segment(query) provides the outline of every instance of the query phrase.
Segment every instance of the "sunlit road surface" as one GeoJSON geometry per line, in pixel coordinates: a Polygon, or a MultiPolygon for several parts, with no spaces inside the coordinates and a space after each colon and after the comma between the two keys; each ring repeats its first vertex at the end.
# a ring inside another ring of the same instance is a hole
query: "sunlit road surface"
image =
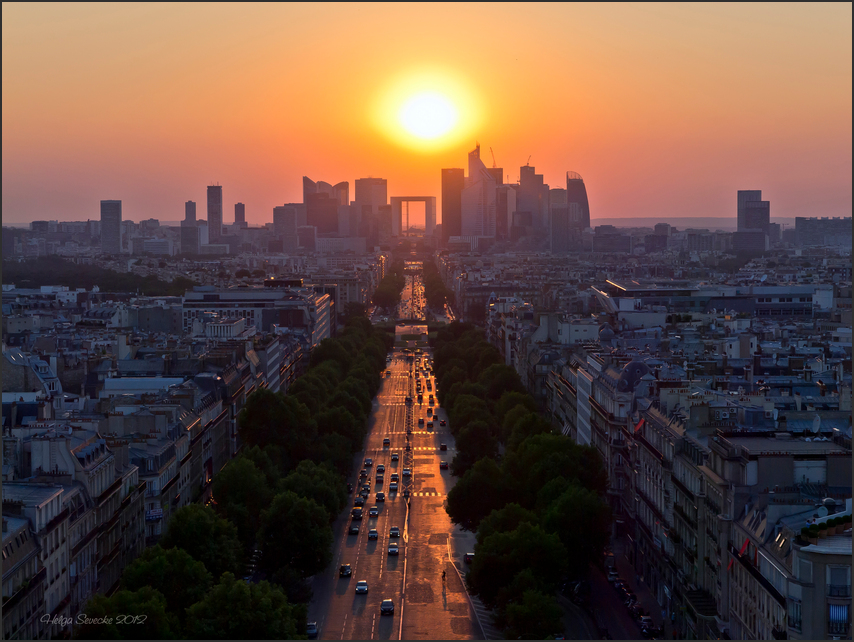
{"type": "MultiPolygon", "coordinates": [[[[309,621],[317,621],[321,639],[481,639],[481,633],[461,581],[449,558],[448,538],[453,526],[442,505],[454,481],[448,470],[439,470],[440,459],[450,462],[455,453],[453,438],[437,419],[432,432],[426,429],[429,394],[435,395],[435,380],[429,392],[422,373],[424,403],[418,404],[414,378],[402,352],[396,350],[391,366],[392,375],[385,378],[375,403],[365,452],[359,457],[351,482],[358,489],[358,473],[366,456],[373,459],[373,466],[368,469],[372,486],[358,535],[348,535],[352,502],[334,524],[335,544],[332,564],[313,579],[314,598],[309,606],[309,621]],[[411,451],[406,451],[406,395],[413,396],[411,451]],[[394,616],[379,614],[382,599],[393,599],[395,608],[394,616]],[[401,482],[398,494],[388,490],[392,473],[399,473],[401,482]],[[367,595],[355,595],[356,582],[365,579],[370,587],[367,595]],[[385,464],[385,481],[379,485],[374,482],[378,464],[385,464]],[[351,578],[340,578],[338,568],[348,562],[353,570],[351,578]],[[388,556],[388,544],[395,541],[399,542],[399,556],[388,556]],[[402,533],[399,539],[389,538],[389,530],[397,525],[402,533]],[[375,505],[380,507],[379,517],[368,518],[368,509],[375,505]],[[369,541],[367,532],[374,527],[378,530],[379,540],[369,541]],[[374,496],[377,491],[386,492],[386,501],[377,503],[374,496]],[[408,483],[401,473],[405,467],[413,471],[408,483]],[[390,438],[391,447],[382,447],[383,438],[390,438]],[[390,455],[398,452],[401,460],[393,462],[390,455]],[[440,452],[441,442],[447,443],[448,452],[440,452]],[[402,496],[405,488],[410,490],[408,501],[402,496]],[[418,417],[424,417],[424,426],[418,427],[418,417]],[[441,574],[444,569],[447,581],[442,582],[441,574]]],[[[443,410],[437,409],[439,418],[447,418],[443,410]]]]}

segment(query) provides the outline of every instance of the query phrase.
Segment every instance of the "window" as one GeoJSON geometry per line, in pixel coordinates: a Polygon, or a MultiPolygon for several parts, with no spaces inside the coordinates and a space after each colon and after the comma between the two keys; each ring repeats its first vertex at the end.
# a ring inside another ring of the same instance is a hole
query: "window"
{"type": "Polygon", "coordinates": [[[849,628],[849,604],[828,604],[828,634],[843,634],[847,632],[849,628]]]}

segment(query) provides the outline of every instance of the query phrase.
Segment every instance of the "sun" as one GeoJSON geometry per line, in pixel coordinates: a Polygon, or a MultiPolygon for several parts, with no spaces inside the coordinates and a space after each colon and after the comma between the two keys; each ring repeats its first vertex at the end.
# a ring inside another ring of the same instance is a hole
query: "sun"
{"type": "Polygon", "coordinates": [[[441,94],[433,92],[423,92],[412,97],[404,103],[400,110],[399,117],[400,122],[407,131],[420,138],[430,140],[446,134],[455,126],[459,119],[459,114],[450,100],[441,94]]]}
{"type": "Polygon", "coordinates": [[[481,102],[477,97],[471,84],[455,72],[436,68],[414,70],[410,69],[389,80],[384,89],[378,93],[372,109],[371,119],[376,130],[396,144],[414,151],[430,153],[444,150],[476,137],[477,131],[483,124],[481,102]]]}

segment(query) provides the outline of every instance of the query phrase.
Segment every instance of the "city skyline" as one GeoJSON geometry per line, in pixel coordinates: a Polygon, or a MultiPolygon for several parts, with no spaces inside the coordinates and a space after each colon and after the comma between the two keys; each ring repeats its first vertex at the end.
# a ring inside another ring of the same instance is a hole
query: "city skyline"
{"type": "Polygon", "coordinates": [[[122,199],[125,219],[181,220],[185,201],[204,202],[201,189],[215,181],[224,186],[222,209],[244,202],[248,225],[272,221],[272,207],[300,201],[302,176],[329,176],[350,182],[369,175],[388,179],[388,197],[409,194],[436,195],[441,212],[441,169],[461,166],[477,141],[513,183],[529,159],[550,187],[561,187],[567,170],[583,175],[594,209],[593,218],[735,217],[734,191],[760,188],[778,217],[850,215],[851,208],[851,6],[843,5],[568,5],[500,6],[486,18],[474,5],[354,5],[212,6],[77,5],[3,6],[3,96],[4,224],[23,225],[32,220],[97,219],[101,199],[122,199]],[[393,127],[376,127],[378,103],[398,91],[415,95],[439,86],[459,112],[459,124],[440,144],[416,148],[393,127]],[[282,45],[275,24],[299,24],[299,35],[282,45]],[[471,45],[471,32],[490,34],[481,45],[471,45]],[[287,99],[293,87],[310,99],[287,99]],[[568,29],[577,35],[569,41],[556,36],[568,29]],[[297,60],[304,51],[316,52],[307,63],[297,60]],[[348,48],[358,36],[361,44],[355,55],[348,48]],[[415,32],[405,26],[415,18],[421,27],[415,32]]]}

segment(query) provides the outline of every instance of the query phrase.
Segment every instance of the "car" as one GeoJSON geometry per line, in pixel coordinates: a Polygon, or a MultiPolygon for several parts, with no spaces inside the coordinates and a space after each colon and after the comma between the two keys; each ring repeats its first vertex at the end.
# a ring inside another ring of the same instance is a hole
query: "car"
{"type": "Polygon", "coordinates": [[[353,487],[351,483],[347,483],[347,492],[349,493],[353,491],[353,487]]]}
{"type": "Polygon", "coordinates": [[[379,514],[379,508],[376,506],[372,506],[369,510],[369,516],[372,517],[377,517],[379,514]]]}
{"type": "Polygon", "coordinates": [[[385,471],[385,467],[383,464],[379,464],[376,468],[376,472],[379,473],[384,473],[385,471]]]}
{"type": "Polygon", "coordinates": [[[375,498],[377,503],[378,502],[384,502],[385,500],[385,493],[383,492],[377,492],[375,498]]]}
{"type": "Polygon", "coordinates": [[[641,628],[651,629],[655,629],[655,623],[650,615],[642,615],[639,619],[638,623],[641,628]]]}
{"type": "Polygon", "coordinates": [[[440,461],[439,467],[441,468],[439,469],[445,470],[449,468],[448,462],[444,461],[440,461]]]}
{"type": "Polygon", "coordinates": [[[433,412],[432,406],[427,409],[427,414],[428,418],[432,416],[433,412]]]}
{"type": "Polygon", "coordinates": [[[392,473],[391,476],[390,481],[393,482],[399,482],[399,474],[397,473],[392,473]]]}
{"type": "Polygon", "coordinates": [[[360,507],[356,507],[352,509],[351,514],[353,520],[361,520],[362,518],[363,509],[360,507]]]}
{"type": "Polygon", "coordinates": [[[371,467],[373,464],[373,460],[370,458],[366,458],[364,461],[364,466],[367,467],[371,467]]]}
{"type": "Polygon", "coordinates": [[[440,443],[440,451],[447,451],[447,444],[443,443],[440,443]]]}
{"type": "Polygon", "coordinates": [[[306,626],[306,631],[308,639],[317,639],[318,635],[318,627],[316,622],[308,622],[306,626]]]}
{"type": "Polygon", "coordinates": [[[360,479],[362,479],[367,478],[368,474],[366,469],[362,468],[359,475],[360,479]]]}
{"type": "Polygon", "coordinates": [[[629,606],[634,603],[637,602],[637,598],[636,594],[632,591],[627,591],[623,596],[624,605],[629,606]]]}
{"type": "Polygon", "coordinates": [[[469,552],[464,554],[464,562],[470,564],[473,562],[475,553],[471,552],[469,552]]]}
{"type": "Polygon", "coordinates": [[[638,621],[643,615],[647,615],[645,610],[639,603],[635,602],[628,607],[629,613],[632,618],[638,621]]]}
{"type": "Polygon", "coordinates": [[[351,564],[342,564],[339,568],[339,577],[350,577],[352,573],[351,564]]]}
{"type": "Polygon", "coordinates": [[[403,477],[407,477],[411,476],[411,469],[409,468],[404,468],[402,472],[403,477]]]}
{"type": "Polygon", "coordinates": [[[370,493],[369,486],[367,489],[363,487],[361,491],[360,490],[360,494],[363,498],[367,499],[370,493]]]}
{"type": "Polygon", "coordinates": [[[397,492],[398,490],[398,483],[396,482],[391,482],[389,486],[389,492],[397,492]]]}
{"type": "Polygon", "coordinates": [[[399,538],[400,536],[400,529],[398,526],[394,526],[390,528],[389,537],[394,538],[399,538]]]}
{"type": "Polygon", "coordinates": [[[384,438],[383,441],[383,446],[386,447],[390,446],[390,438],[384,438]]]}
{"type": "Polygon", "coordinates": [[[384,599],[381,604],[380,611],[381,615],[392,615],[394,612],[394,605],[392,599],[384,599]]]}
{"type": "Polygon", "coordinates": [[[348,533],[351,535],[358,535],[359,531],[359,525],[354,523],[351,523],[348,533]]]}
{"type": "Polygon", "coordinates": [[[367,581],[359,581],[356,583],[355,592],[358,594],[368,594],[368,585],[367,581]]]}
{"type": "Polygon", "coordinates": [[[392,453],[391,458],[392,461],[398,461],[399,459],[399,453],[395,453],[392,453]]]}
{"type": "Polygon", "coordinates": [[[619,575],[616,570],[612,570],[608,572],[607,578],[610,583],[613,583],[619,579],[619,575]]]}
{"type": "Polygon", "coordinates": [[[379,535],[377,529],[370,529],[368,535],[368,539],[371,540],[378,540],[379,535]]]}
{"type": "Polygon", "coordinates": [[[391,556],[395,556],[399,555],[399,549],[397,544],[395,543],[390,543],[388,549],[388,555],[391,556]]]}
{"type": "Polygon", "coordinates": [[[445,419],[441,419],[440,422],[440,426],[446,426],[447,424],[447,423],[445,419]]]}
{"type": "Polygon", "coordinates": [[[421,426],[423,426],[425,422],[423,417],[419,417],[418,421],[418,425],[421,426]]]}
{"type": "Polygon", "coordinates": [[[380,474],[378,474],[375,479],[375,483],[378,484],[382,484],[384,481],[384,475],[380,474]]]}
{"type": "Polygon", "coordinates": [[[429,430],[433,430],[434,425],[432,421],[428,421],[430,422],[427,422],[427,429],[429,430]]]}
{"type": "Polygon", "coordinates": [[[364,506],[365,502],[365,498],[360,495],[359,495],[355,498],[354,502],[355,506],[359,507],[364,506]]]}

